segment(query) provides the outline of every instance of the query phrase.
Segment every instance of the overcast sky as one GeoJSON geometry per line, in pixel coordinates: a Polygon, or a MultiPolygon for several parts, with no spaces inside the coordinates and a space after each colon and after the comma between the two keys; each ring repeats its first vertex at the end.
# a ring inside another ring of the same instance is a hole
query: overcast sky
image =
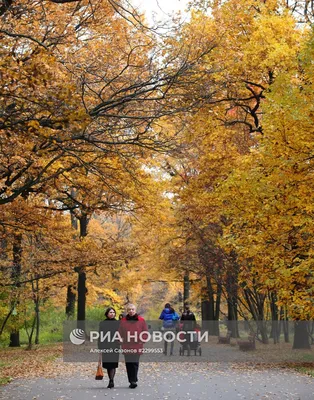
{"type": "Polygon", "coordinates": [[[158,17],[161,18],[165,17],[170,13],[174,11],[179,11],[179,10],[183,11],[187,6],[188,0],[131,0],[132,4],[139,6],[146,15],[149,20],[153,12],[157,13],[158,17]]]}

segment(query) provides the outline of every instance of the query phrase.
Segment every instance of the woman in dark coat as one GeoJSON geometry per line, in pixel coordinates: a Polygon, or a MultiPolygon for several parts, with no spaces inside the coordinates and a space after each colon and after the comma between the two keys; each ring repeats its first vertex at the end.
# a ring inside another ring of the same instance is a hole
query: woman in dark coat
{"type": "MultiPolygon", "coordinates": [[[[181,320],[180,318],[182,330],[186,332],[193,331],[195,330],[196,324],[196,319],[194,314],[190,309],[190,307],[188,303],[184,303],[184,312],[182,313],[181,320]]],[[[190,344],[191,346],[191,336],[188,334],[186,334],[185,337],[186,340],[185,345],[189,346],[190,344]]]]}
{"type": "Polygon", "coordinates": [[[114,377],[116,372],[116,368],[118,368],[120,342],[118,338],[114,339],[119,329],[119,321],[115,320],[116,313],[115,308],[109,307],[105,312],[106,319],[100,323],[99,332],[100,330],[99,348],[103,350],[102,353],[102,365],[104,369],[107,369],[109,380],[108,388],[114,388],[114,377]],[[107,338],[103,341],[102,338],[107,338]]]}

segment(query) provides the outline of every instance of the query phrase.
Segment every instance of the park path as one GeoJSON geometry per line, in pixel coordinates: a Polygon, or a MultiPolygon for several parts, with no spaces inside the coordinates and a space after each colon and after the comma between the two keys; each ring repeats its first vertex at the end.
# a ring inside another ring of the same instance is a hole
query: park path
{"type": "Polygon", "coordinates": [[[196,363],[192,362],[170,363],[140,363],[139,386],[135,389],[128,389],[124,363],[119,364],[115,381],[116,387],[112,389],[107,389],[107,378],[102,381],[94,381],[95,365],[89,363],[84,365],[72,364],[71,370],[58,377],[46,377],[30,379],[18,379],[5,386],[0,388],[0,399],[7,400],[67,400],[71,399],[82,400],[107,399],[120,400],[124,399],[135,400],[198,400],[202,399],[217,400],[261,399],[284,400],[314,400],[314,379],[289,370],[281,369],[257,369],[224,363],[196,363]]]}

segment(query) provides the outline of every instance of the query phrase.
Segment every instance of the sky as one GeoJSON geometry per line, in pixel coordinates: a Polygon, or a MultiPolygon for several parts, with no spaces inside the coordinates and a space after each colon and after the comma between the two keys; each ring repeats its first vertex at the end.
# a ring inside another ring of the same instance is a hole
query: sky
{"type": "Polygon", "coordinates": [[[174,11],[182,11],[187,7],[188,0],[132,0],[133,4],[140,7],[141,10],[146,13],[147,18],[150,19],[153,12],[155,12],[159,18],[166,18],[168,13],[169,14],[174,11]]]}

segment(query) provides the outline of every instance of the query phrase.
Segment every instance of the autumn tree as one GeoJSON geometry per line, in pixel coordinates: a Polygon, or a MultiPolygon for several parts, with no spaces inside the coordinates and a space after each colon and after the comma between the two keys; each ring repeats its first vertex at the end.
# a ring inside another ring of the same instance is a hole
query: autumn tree
{"type": "MultiPolygon", "coordinates": [[[[222,3],[216,2],[207,16],[196,13],[183,32],[183,37],[193,31],[195,36],[200,31],[207,35],[207,40],[216,42],[215,50],[204,59],[203,69],[209,68],[217,70],[210,81],[205,79],[199,88],[221,88],[211,93],[210,100],[191,121],[186,130],[187,138],[197,138],[196,155],[189,163],[194,172],[189,184],[184,191],[180,191],[180,199],[185,203],[184,213],[190,213],[191,219],[200,221],[203,227],[219,225],[223,236],[216,236],[215,244],[216,248],[222,247],[225,252],[224,256],[231,268],[229,276],[237,277],[233,284],[236,290],[242,290],[242,296],[235,301],[242,302],[242,315],[252,315],[257,321],[263,321],[270,303],[280,305],[280,297],[274,288],[264,283],[271,275],[272,266],[282,264],[286,256],[282,253],[276,262],[273,258],[275,249],[265,248],[265,243],[269,244],[276,237],[275,229],[282,225],[278,220],[278,209],[273,214],[274,220],[265,220],[256,225],[259,216],[266,207],[264,197],[271,188],[268,179],[262,180],[261,175],[254,176],[253,165],[260,163],[259,173],[269,176],[275,172],[273,168],[266,168],[259,157],[266,157],[277,165],[279,154],[263,152],[265,142],[269,140],[273,141],[276,135],[268,132],[269,126],[275,129],[271,121],[275,104],[274,98],[282,96],[282,90],[291,90],[289,82],[293,75],[299,76],[298,68],[304,69],[298,63],[298,57],[304,36],[302,30],[297,27],[293,14],[279,2],[258,2],[247,3],[229,1],[222,3]],[[238,235],[242,237],[241,248],[233,245],[234,237],[238,235]],[[254,245],[255,241],[264,242],[263,249],[254,245]],[[241,192],[238,192],[240,174],[243,179],[241,192]],[[257,202],[253,204],[250,199],[253,193],[257,202]],[[250,217],[238,218],[241,212],[250,217]],[[239,168],[246,174],[242,175],[237,172],[239,168]],[[267,232],[268,237],[263,236],[261,232],[267,232]],[[291,71],[289,77],[285,76],[287,71],[291,71]],[[252,225],[247,222],[251,219],[252,225]],[[230,215],[229,208],[233,210],[230,215]]],[[[258,322],[258,328],[262,333],[263,341],[267,342],[267,335],[263,325],[258,322]]],[[[289,220],[289,233],[298,231],[289,220]]],[[[282,203],[287,204],[283,198],[278,197],[277,208],[282,203]]],[[[287,110],[278,116],[278,127],[282,123],[281,119],[287,110]]],[[[310,265],[305,261],[304,266],[308,275],[310,265]]],[[[228,287],[227,275],[223,286],[228,287]]],[[[307,302],[301,301],[307,310],[307,302]]],[[[283,267],[284,274],[288,271],[287,267],[283,267]]],[[[296,184],[296,175],[291,181],[296,184]]],[[[300,80],[305,79],[301,73],[300,80]]],[[[291,291],[288,296],[291,302],[291,291]]],[[[298,303],[293,301],[294,307],[298,303]]]]}
{"type": "Polygon", "coordinates": [[[119,2],[102,0],[91,2],[58,1],[42,2],[34,1],[4,2],[1,9],[2,18],[0,32],[4,45],[2,49],[2,75],[1,100],[3,104],[0,124],[1,132],[1,175],[0,202],[2,206],[26,199],[31,195],[43,196],[51,209],[75,212],[81,223],[81,238],[86,236],[87,221],[96,209],[123,208],[126,202],[137,203],[135,192],[124,199],[119,169],[134,179],[146,157],[150,157],[153,151],[167,151],[173,148],[173,135],[161,128],[157,122],[163,117],[188,110],[196,104],[199,99],[189,96],[189,86],[194,84],[197,75],[194,69],[199,59],[212,49],[212,45],[191,53],[188,48],[181,52],[170,52],[167,42],[158,40],[154,32],[144,26],[142,17],[119,2]],[[93,180],[102,184],[95,196],[88,182],[93,180]],[[137,160],[135,169],[130,167],[130,158],[137,160]],[[79,192],[75,199],[70,197],[73,190],[79,192]],[[89,199],[81,200],[88,191],[89,199]]]}

